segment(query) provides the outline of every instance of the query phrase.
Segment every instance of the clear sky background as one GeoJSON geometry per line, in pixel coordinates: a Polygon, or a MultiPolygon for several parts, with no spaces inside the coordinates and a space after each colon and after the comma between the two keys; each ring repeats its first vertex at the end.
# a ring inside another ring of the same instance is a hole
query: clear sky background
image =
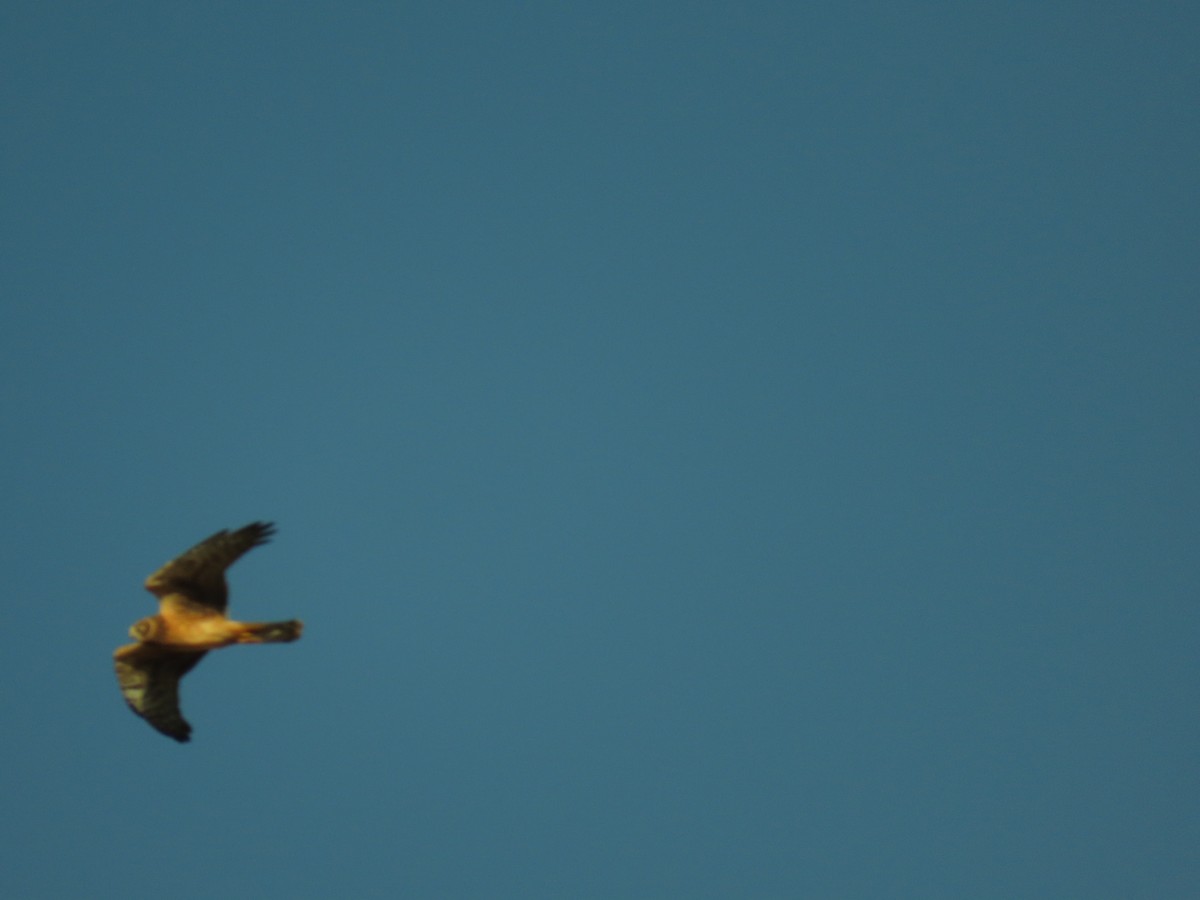
{"type": "Polygon", "coordinates": [[[0,617],[0,895],[25,898],[146,895],[170,885],[173,897],[656,898],[1193,898],[1200,895],[1199,455],[1200,13],[1186,2],[607,2],[599,3],[5,3],[0,8],[2,140],[0,617]],[[182,686],[194,742],[177,746],[129,713],[117,692],[109,654],[154,603],[140,583],[158,565],[219,528],[274,519],[279,536],[231,570],[235,616],[306,620],[302,642],[212,654],[182,686]]]}

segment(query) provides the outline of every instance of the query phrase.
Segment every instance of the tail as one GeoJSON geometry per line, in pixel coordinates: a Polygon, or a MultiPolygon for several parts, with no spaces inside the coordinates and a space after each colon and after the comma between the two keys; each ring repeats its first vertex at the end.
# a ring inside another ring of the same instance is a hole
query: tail
{"type": "Polygon", "coordinates": [[[243,630],[238,639],[238,643],[258,643],[291,642],[296,640],[302,635],[303,623],[297,619],[289,621],[262,623],[242,623],[243,630]]]}

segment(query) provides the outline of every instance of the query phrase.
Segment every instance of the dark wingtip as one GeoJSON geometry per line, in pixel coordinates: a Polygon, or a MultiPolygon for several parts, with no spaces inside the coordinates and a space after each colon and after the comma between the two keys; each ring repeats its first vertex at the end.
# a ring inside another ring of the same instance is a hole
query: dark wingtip
{"type": "Polygon", "coordinates": [[[185,722],[182,725],[158,723],[147,720],[148,723],[159,733],[179,743],[186,743],[190,741],[192,730],[191,726],[185,722]]]}
{"type": "Polygon", "coordinates": [[[239,530],[242,532],[253,532],[256,544],[262,544],[267,542],[276,534],[276,527],[273,522],[263,521],[255,521],[239,530]]]}

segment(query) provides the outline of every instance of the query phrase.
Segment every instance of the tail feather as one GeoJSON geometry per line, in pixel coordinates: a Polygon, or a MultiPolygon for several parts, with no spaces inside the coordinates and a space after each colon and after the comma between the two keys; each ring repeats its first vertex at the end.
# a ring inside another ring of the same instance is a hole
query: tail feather
{"type": "Polygon", "coordinates": [[[292,642],[296,640],[302,635],[303,623],[297,619],[288,621],[261,623],[244,623],[244,632],[239,642],[252,643],[292,642]]]}

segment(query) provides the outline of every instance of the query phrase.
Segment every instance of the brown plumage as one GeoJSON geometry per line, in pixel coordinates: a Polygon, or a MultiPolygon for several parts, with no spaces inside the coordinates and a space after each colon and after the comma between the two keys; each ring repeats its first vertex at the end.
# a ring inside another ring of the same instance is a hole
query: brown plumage
{"type": "Polygon", "coordinates": [[[242,623],[227,618],[228,592],[224,571],[247,551],[268,541],[275,529],[270,523],[255,522],[233,532],[223,529],[162,567],[146,580],[145,587],[159,599],[159,614],[139,620],[129,631],[138,642],[118,648],[113,655],[118,684],[128,705],[154,728],[180,742],[189,741],[191,729],[179,710],[179,680],[202,659],[208,651],[238,643],[290,642],[300,638],[304,624],[297,620],[260,623],[242,623]]]}

